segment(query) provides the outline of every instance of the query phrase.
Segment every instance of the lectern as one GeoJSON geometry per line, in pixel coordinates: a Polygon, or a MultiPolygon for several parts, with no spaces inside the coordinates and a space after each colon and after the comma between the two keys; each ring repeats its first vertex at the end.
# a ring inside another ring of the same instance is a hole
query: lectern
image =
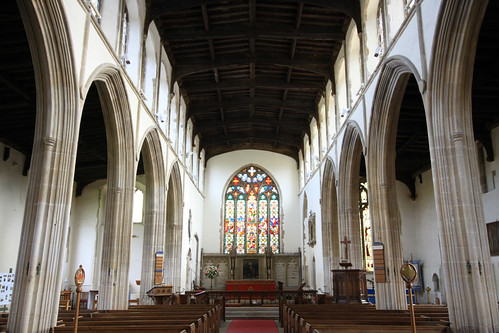
{"type": "Polygon", "coordinates": [[[159,285],[161,286],[156,286],[151,289],[146,293],[149,297],[153,298],[154,302],[156,305],[169,304],[171,300],[173,294],[172,291],[172,285],[159,285]]]}

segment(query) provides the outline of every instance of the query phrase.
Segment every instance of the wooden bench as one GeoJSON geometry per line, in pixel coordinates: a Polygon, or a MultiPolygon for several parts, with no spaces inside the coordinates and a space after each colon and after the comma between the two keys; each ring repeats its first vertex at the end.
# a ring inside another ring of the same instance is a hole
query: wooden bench
{"type": "MultiPolygon", "coordinates": [[[[87,332],[165,332],[206,333],[218,333],[220,328],[221,312],[221,307],[218,305],[170,305],[140,306],[131,306],[129,310],[105,310],[84,312],[79,316],[78,331],[87,332]]],[[[69,332],[74,330],[73,323],[73,318],[66,312],[59,313],[59,325],[53,328],[52,332],[69,332]]]]}
{"type": "MultiPolygon", "coordinates": [[[[410,315],[409,311],[403,310],[376,310],[374,306],[370,305],[346,305],[332,304],[310,305],[298,305],[284,304],[284,309],[282,315],[282,325],[284,328],[284,332],[293,333],[311,333],[318,332],[323,333],[350,332],[412,332],[410,315]]],[[[446,307],[420,307],[416,312],[415,319],[417,330],[423,332],[427,332],[440,333],[450,331],[447,311],[446,307]]]]}

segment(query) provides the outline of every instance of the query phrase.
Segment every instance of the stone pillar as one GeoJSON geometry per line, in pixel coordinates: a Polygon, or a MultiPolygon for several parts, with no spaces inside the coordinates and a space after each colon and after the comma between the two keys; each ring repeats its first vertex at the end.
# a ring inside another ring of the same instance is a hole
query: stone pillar
{"type": "MultiPolygon", "coordinates": [[[[357,269],[363,269],[363,264],[362,243],[360,238],[361,232],[359,212],[359,189],[360,164],[363,152],[360,136],[360,131],[354,123],[349,123],[345,131],[345,136],[343,141],[340,162],[339,189],[338,202],[339,200],[339,218],[340,232],[339,237],[342,241],[345,235],[350,242],[348,250],[348,259],[352,264],[352,268],[357,269]]],[[[340,254],[344,260],[344,245],[341,244],[340,254]]]]}
{"type": "Polygon", "coordinates": [[[442,259],[442,268],[452,329],[457,332],[496,332],[499,328],[499,315],[495,285],[488,244],[478,169],[475,152],[475,144],[472,120],[472,81],[475,49],[483,16],[487,7],[487,1],[472,0],[464,2],[455,0],[443,2],[440,17],[440,24],[436,33],[434,58],[428,89],[431,95],[431,121],[429,125],[429,138],[438,222],[440,230],[440,243],[442,259]]]}
{"type": "Polygon", "coordinates": [[[133,130],[127,94],[120,72],[116,68],[104,68],[96,77],[96,85],[99,93],[106,130],[108,157],[106,210],[104,225],[103,246],[100,277],[98,309],[126,309],[128,305],[130,251],[131,245],[133,197],[135,182],[135,176],[133,130]]]}
{"type": "Polygon", "coordinates": [[[36,120],[36,124],[29,176],[29,181],[17,264],[12,304],[7,327],[7,332],[46,332],[56,324],[62,275],[64,249],[66,243],[75,165],[77,136],[75,127],[78,104],[76,84],[69,40],[69,36],[62,12],[60,1],[50,0],[39,1],[31,0],[18,0],[18,5],[26,30],[31,49],[37,87],[36,120]]]}
{"type": "Polygon", "coordinates": [[[124,188],[110,185],[107,190],[106,213],[104,229],[102,260],[100,279],[98,309],[125,309],[128,307],[129,271],[129,263],[130,255],[132,223],[131,218],[131,208],[133,204],[133,187],[124,188]]]}
{"type": "Polygon", "coordinates": [[[144,223],[144,234],[141,278],[140,295],[140,304],[154,304],[153,300],[145,293],[154,286],[155,268],[155,256],[156,252],[165,250],[166,203],[166,190],[164,166],[161,148],[158,135],[154,132],[147,135],[142,151],[143,155],[146,180],[144,223]]]}
{"type": "Polygon", "coordinates": [[[57,316],[61,281],[62,277],[62,264],[67,236],[72,187],[72,176],[74,172],[75,149],[72,142],[64,142],[49,138],[44,138],[35,142],[31,167],[27,199],[16,272],[16,281],[14,287],[13,300],[8,325],[8,332],[33,332],[46,331],[51,327],[55,326],[57,316]]]}

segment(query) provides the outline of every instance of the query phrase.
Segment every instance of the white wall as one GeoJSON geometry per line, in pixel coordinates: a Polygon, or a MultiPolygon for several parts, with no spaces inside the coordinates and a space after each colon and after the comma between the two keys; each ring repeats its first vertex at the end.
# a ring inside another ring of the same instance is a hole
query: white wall
{"type": "MultiPolygon", "coordinates": [[[[22,176],[22,172],[25,158],[23,154],[11,148],[9,158],[5,161],[0,158],[0,231],[0,273],[8,273],[10,268],[15,273],[19,243],[21,235],[28,181],[28,176],[22,176]]],[[[0,156],[3,156],[5,145],[0,142],[0,156]]]]}
{"type": "Polygon", "coordinates": [[[223,221],[223,192],[231,176],[243,166],[253,163],[267,170],[278,186],[281,194],[281,241],[282,247],[280,252],[297,252],[299,245],[300,206],[298,198],[298,171],[296,161],[289,157],[271,152],[251,150],[244,150],[215,156],[208,160],[206,170],[205,198],[204,205],[203,225],[204,231],[202,241],[203,253],[221,253],[222,247],[223,221]]]}
{"type": "Polygon", "coordinates": [[[130,260],[129,281],[130,293],[129,298],[134,299],[138,298],[140,293],[140,286],[136,284],[136,280],[141,280],[142,258],[143,251],[144,231],[144,223],[133,223],[132,230],[132,236],[131,247],[130,260]]]}
{"type": "Polygon", "coordinates": [[[185,177],[184,194],[184,202],[182,244],[182,250],[181,283],[183,284],[180,289],[191,289],[192,280],[196,279],[198,285],[199,281],[196,277],[196,272],[199,276],[199,268],[201,257],[201,247],[204,230],[211,230],[206,228],[203,223],[203,202],[204,198],[192,181],[190,177],[185,177]],[[191,213],[190,238],[189,235],[189,210],[191,213]],[[186,261],[190,249],[191,251],[191,262],[186,261]],[[196,243],[196,242],[196,235],[199,240],[199,250],[196,243]]]}
{"type": "MultiPolygon", "coordinates": [[[[423,283],[424,289],[428,286],[433,290],[432,278],[433,274],[437,274],[440,279],[442,278],[440,270],[441,266],[441,262],[439,238],[439,230],[434,195],[432,175],[431,170],[421,174],[421,179],[416,178],[416,200],[412,200],[410,192],[406,185],[397,181],[397,198],[402,221],[402,238],[403,256],[404,260],[421,260],[423,283]]],[[[417,303],[427,303],[427,298],[426,292],[418,292],[417,299],[417,303]]],[[[446,300],[442,298],[441,292],[437,293],[432,291],[429,296],[432,303],[437,295],[442,302],[446,300]]],[[[442,291],[443,283],[440,284],[442,291]]]]}
{"type": "Polygon", "coordinates": [[[309,180],[300,196],[300,220],[302,231],[300,238],[302,253],[303,279],[310,288],[320,288],[324,291],[324,276],[323,261],[322,242],[321,193],[321,182],[320,178],[322,174],[322,170],[318,169],[310,180],[309,180]],[[310,246],[308,219],[311,212],[316,214],[316,228],[315,232],[316,240],[316,245],[310,246]],[[306,193],[307,202],[306,207],[307,211],[303,212],[304,206],[303,202],[306,193]],[[315,257],[315,266],[314,264],[315,257]]]}
{"type": "MultiPolygon", "coordinates": [[[[492,132],[492,139],[495,159],[491,162],[485,162],[485,170],[487,181],[488,192],[483,194],[485,222],[490,222],[499,221],[499,180],[497,173],[499,172],[499,127],[496,127],[492,132]]],[[[492,262],[496,280],[496,285],[499,294],[499,256],[492,256],[492,262]]]]}
{"type": "Polygon", "coordinates": [[[88,185],[84,189],[81,195],[73,198],[70,221],[66,258],[65,276],[62,288],[70,287],[75,290],[73,275],[80,264],[86,272],[85,282],[83,286],[83,291],[87,291],[90,289],[97,289],[99,284],[99,271],[100,267],[98,258],[100,258],[102,249],[98,244],[97,233],[103,234],[103,217],[105,213],[106,191],[106,182],[101,180],[88,185]]]}

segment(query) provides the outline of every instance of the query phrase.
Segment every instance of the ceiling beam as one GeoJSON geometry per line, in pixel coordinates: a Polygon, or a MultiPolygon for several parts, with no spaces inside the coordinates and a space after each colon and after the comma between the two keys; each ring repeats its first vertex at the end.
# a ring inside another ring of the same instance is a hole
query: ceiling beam
{"type": "Polygon", "coordinates": [[[261,65],[271,65],[296,68],[311,72],[325,77],[329,79],[333,79],[332,67],[329,59],[311,56],[304,59],[295,57],[294,59],[269,53],[263,54],[248,55],[247,53],[241,53],[222,56],[218,56],[216,60],[204,59],[197,58],[191,59],[178,59],[173,70],[172,81],[174,82],[186,76],[213,70],[215,68],[221,69],[240,66],[249,66],[250,63],[257,63],[261,65]]]}
{"type": "MultiPolygon", "coordinates": [[[[170,0],[166,1],[162,0],[147,0],[146,3],[147,8],[146,21],[146,26],[148,26],[151,21],[163,15],[174,13],[178,11],[187,10],[206,5],[220,4],[220,0],[170,0]]],[[[359,0],[287,0],[292,3],[302,3],[306,5],[313,5],[343,13],[353,18],[357,25],[358,32],[362,31],[360,5],[359,0]]]]}
{"type": "Polygon", "coordinates": [[[301,148],[302,141],[299,137],[295,136],[287,135],[281,135],[277,137],[273,134],[266,135],[260,132],[259,131],[257,135],[253,135],[252,131],[247,132],[249,133],[234,134],[222,136],[213,136],[206,138],[201,141],[201,149],[210,147],[216,145],[224,145],[226,141],[246,140],[250,137],[252,137],[254,141],[266,141],[270,143],[277,142],[284,145],[288,145],[296,147],[301,148]]]}
{"type": "Polygon", "coordinates": [[[206,84],[203,82],[184,82],[181,88],[189,92],[190,97],[194,97],[193,94],[220,90],[222,91],[227,90],[233,90],[236,86],[238,90],[245,89],[247,90],[252,89],[281,89],[305,91],[310,91],[315,92],[324,88],[321,82],[287,82],[283,80],[264,78],[257,79],[226,79],[220,82],[220,84],[206,84]]]}
{"type": "Polygon", "coordinates": [[[20,85],[20,84],[17,80],[7,73],[5,72],[0,72],[0,82],[2,82],[12,90],[20,97],[31,105],[33,102],[31,98],[31,96],[26,93],[26,89],[20,85]]]}
{"type": "Polygon", "coordinates": [[[346,35],[339,29],[335,29],[312,27],[293,28],[288,25],[276,23],[269,24],[267,23],[256,23],[250,24],[242,22],[219,25],[206,30],[203,28],[183,28],[162,30],[162,35],[163,39],[171,42],[200,41],[214,39],[272,39],[287,39],[329,41],[343,41],[346,35]]]}
{"type": "MultiPolygon", "coordinates": [[[[238,98],[225,98],[222,102],[202,100],[197,100],[194,98],[190,99],[190,103],[187,112],[187,119],[211,110],[212,111],[218,110],[220,108],[224,108],[226,111],[232,108],[241,108],[249,105],[250,101],[249,96],[238,98]]],[[[316,112],[316,108],[313,102],[306,100],[289,100],[283,101],[279,98],[261,97],[255,97],[254,100],[255,106],[269,107],[278,109],[280,108],[291,111],[304,114],[308,114],[315,117],[316,112]]]]}
{"type": "Polygon", "coordinates": [[[215,156],[221,154],[229,152],[241,150],[246,149],[253,149],[267,151],[271,152],[285,155],[293,159],[298,163],[298,155],[299,149],[293,146],[286,145],[279,145],[276,149],[272,145],[261,143],[252,143],[245,142],[241,143],[236,143],[225,145],[213,146],[205,150],[206,161],[215,156]]]}
{"type": "Polygon", "coordinates": [[[201,133],[215,131],[225,126],[230,129],[230,127],[237,126],[263,126],[267,127],[272,126],[278,126],[292,130],[301,132],[301,134],[306,133],[308,134],[310,126],[305,120],[300,122],[296,120],[291,121],[287,121],[258,117],[247,117],[245,118],[240,118],[232,120],[225,120],[224,122],[215,120],[213,121],[207,121],[196,123],[194,124],[193,135],[195,136],[201,133]]]}

